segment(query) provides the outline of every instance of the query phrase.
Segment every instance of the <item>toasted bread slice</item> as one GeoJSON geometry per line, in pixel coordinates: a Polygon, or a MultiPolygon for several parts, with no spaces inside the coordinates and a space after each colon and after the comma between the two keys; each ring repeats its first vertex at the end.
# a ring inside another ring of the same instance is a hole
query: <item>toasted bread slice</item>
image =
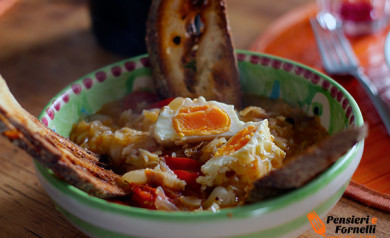
{"type": "Polygon", "coordinates": [[[303,186],[330,167],[338,158],[344,154],[354,145],[363,139],[367,136],[367,125],[350,128],[340,132],[326,139],[322,142],[308,148],[301,154],[293,158],[280,168],[272,171],[267,175],[255,182],[253,188],[250,192],[246,200],[247,203],[251,203],[272,198],[283,194],[295,189],[303,186]]]}
{"type": "Polygon", "coordinates": [[[69,183],[92,195],[103,198],[109,198],[128,194],[126,183],[121,177],[110,170],[107,170],[101,166],[97,155],[80,147],[72,142],[68,139],[61,136],[45,126],[36,118],[30,114],[20,106],[9,90],[4,80],[0,75],[0,134],[31,155],[37,161],[46,167],[51,169],[57,176],[69,183]]]}
{"type": "Polygon", "coordinates": [[[215,100],[234,105],[240,108],[242,98],[237,65],[227,19],[224,0],[202,0],[192,1],[170,0],[153,0],[151,6],[147,23],[146,41],[154,78],[160,95],[164,97],[186,97],[195,98],[203,95],[207,100],[215,100]]]}

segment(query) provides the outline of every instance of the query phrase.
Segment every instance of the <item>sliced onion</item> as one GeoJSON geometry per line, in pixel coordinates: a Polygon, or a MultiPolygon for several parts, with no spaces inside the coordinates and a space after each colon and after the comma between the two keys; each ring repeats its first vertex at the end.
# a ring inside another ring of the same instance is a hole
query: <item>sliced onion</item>
{"type": "Polygon", "coordinates": [[[129,183],[142,184],[146,184],[147,182],[147,178],[145,174],[145,169],[142,169],[138,170],[134,170],[126,173],[121,177],[129,183]]]}
{"type": "Polygon", "coordinates": [[[179,209],[167,198],[162,188],[162,187],[158,186],[156,190],[157,197],[155,201],[155,203],[156,209],[160,210],[171,211],[178,211],[179,209]]]}
{"type": "Polygon", "coordinates": [[[207,208],[212,206],[215,203],[222,207],[231,206],[235,205],[236,197],[235,193],[231,189],[227,189],[223,187],[219,186],[215,187],[207,199],[203,204],[203,206],[207,208]]]}
{"type": "Polygon", "coordinates": [[[188,207],[200,207],[202,202],[202,200],[198,198],[186,196],[180,196],[180,198],[179,199],[182,204],[188,207]]]}

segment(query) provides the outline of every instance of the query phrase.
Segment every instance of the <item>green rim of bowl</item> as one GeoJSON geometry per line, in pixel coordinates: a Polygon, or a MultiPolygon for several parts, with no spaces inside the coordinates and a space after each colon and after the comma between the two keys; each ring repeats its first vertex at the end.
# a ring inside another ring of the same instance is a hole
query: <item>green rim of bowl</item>
{"type": "MultiPolygon", "coordinates": [[[[268,228],[264,230],[247,233],[235,236],[229,236],[229,238],[247,238],[270,237],[277,237],[285,235],[289,233],[298,227],[304,226],[308,224],[306,214],[302,214],[304,215],[299,216],[294,219],[287,222],[276,227],[268,228]]],[[[142,238],[137,236],[131,236],[114,231],[108,230],[94,225],[77,217],[70,213],[64,208],[59,205],[60,204],[55,203],[56,209],[63,213],[65,217],[69,220],[76,226],[91,235],[100,237],[113,238],[121,238],[125,237],[130,238],[142,238]]],[[[347,186],[347,182],[335,193],[329,198],[325,201],[313,209],[321,216],[326,212],[339,200],[347,186]]]]}
{"type": "MultiPolygon", "coordinates": [[[[49,183],[63,193],[70,197],[87,206],[98,210],[105,211],[130,217],[136,217],[146,219],[182,222],[203,222],[206,220],[220,220],[250,217],[280,209],[305,198],[315,193],[323,188],[332,180],[339,175],[351,164],[359,150],[365,145],[362,140],[354,146],[331,167],[308,184],[301,188],[276,198],[269,200],[239,207],[223,209],[215,213],[210,211],[184,212],[177,212],[157,211],[117,204],[89,195],[83,191],[61,180],[54,175],[52,171],[42,166],[37,162],[35,162],[37,169],[49,183]]],[[[364,124],[362,115],[357,104],[353,98],[342,86],[332,79],[325,75],[305,65],[289,60],[271,55],[256,53],[244,50],[238,50],[235,52],[247,55],[255,55],[261,57],[266,57],[293,64],[318,75],[328,81],[340,91],[348,100],[355,116],[355,125],[360,126],[364,124]]],[[[128,61],[128,59],[111,64],[89,74],[91,74],[128,61]]],[[[65,92],[70,90],[70,85],[55,95],[54,99],[58,98],[65,92]]],[[[46,109],[51,106],[51,101],[44,109],[39,116],[40,120],[44,114],[46,109]]],[[[86,77],[82,77],[73,83],[79,83],[86,77]]],[[[131,59],[136,60],[148,55],[142,55],[137,57],[131,59]]]]}

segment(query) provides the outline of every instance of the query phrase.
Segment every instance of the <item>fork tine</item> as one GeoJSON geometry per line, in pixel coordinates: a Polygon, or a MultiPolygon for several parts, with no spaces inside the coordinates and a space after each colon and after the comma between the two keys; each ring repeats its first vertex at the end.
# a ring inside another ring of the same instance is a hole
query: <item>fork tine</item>
{"type": "Polygon", "coordinates": [[[340,51],[335,43],[335,37],[333,34],[329,34],[329,31],[323,28],[320,24],[317,18],[310,19],[312,27],[318,47],[320,52],[320,56],[324,67],[327,72],[332,73],[337,73],[340,66],[345,64],[343,62],[344,58],[340,51]]]}
{"type": "Polygon", "coordinates": [[[344,33],[343,34],[342,28],[335,29],[337,37],[341,44],[344,50],[343,50],[346,54],[348,58],[351,62],[354,67],[358,67],[358,61],[356,55],[355,55],[352,53],[353,51],[351,44],[346,39],[343,35],[344,33]]]}
{"type": "Polygon", "coordinates": [[[327,70],[331,68],[331,62],[328,57],[325,57],[328,53],[325,47],[325,46],[321,40],[322,39],[323,39],[320,34],[320,26],[316,18],[311,18],[310,21],[317,44],[318,47],[320,52],[320,56],[323,63],[323,65],[325,68],[327,70]]]}
{"type": "MultiPolygon", "coordinates": [[[[332,52],[338,56],[338,62],[340,67],[348,67],[348,58],[346,55],[340,40],[339,34],[330,34],[330,32],[326,32],[328,33],[328,35],[332,36],[329,40],[330,44],[332,44],[333,50],[335,52],[332,52]]],[[[335,32],[339,31],[339,29],[336,29],[335,32]]]]}

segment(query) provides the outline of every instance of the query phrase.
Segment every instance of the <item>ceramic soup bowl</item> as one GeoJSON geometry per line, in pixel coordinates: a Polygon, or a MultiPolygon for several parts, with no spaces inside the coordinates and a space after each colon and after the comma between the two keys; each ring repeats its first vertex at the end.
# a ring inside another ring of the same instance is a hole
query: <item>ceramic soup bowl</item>
{"type": "MultiPolygon", "coordinates": [[[[306,214],[314,209],[318,215],[324,217],[331,208],[335,205],[342,195],[361,159],[364,144],[362,140],[353,147],[332,166],[303,187],[276,198],[262,202],[233,208],[223,209],[215,213],[210,211],[188,212],[171,212],[150,210],[117,204],[91,196],[59,179],[49,170],[36,163],[37,173],[40,181],[60,212],[79,229],[92,237],[158,237],[162,238],[219,237],[294,237],[311,228],[306,214]]],[[[357,104],[348,92],[332,79],[323,74],[305,66],[282,58],[245,51],[236,51],[241,83],[245,93],[283,99],[289,103],[300,107],[308,113],[319,115],[323,126],[332,134],[349,127],[363,125],[363,119],[357,104]]],[[[105,104],[120,99],[134,90],[146,87],[153,89],[153,81],[151,77],[151,70],[147,55],[142,55],[110,65],[90,73],[76,81],[61,91],[45,108],[40,116],[40,120],[49,127],[65,137],[69,135],[72,125],[77,122],[82,115],[94,113],[105,104]]]]}

